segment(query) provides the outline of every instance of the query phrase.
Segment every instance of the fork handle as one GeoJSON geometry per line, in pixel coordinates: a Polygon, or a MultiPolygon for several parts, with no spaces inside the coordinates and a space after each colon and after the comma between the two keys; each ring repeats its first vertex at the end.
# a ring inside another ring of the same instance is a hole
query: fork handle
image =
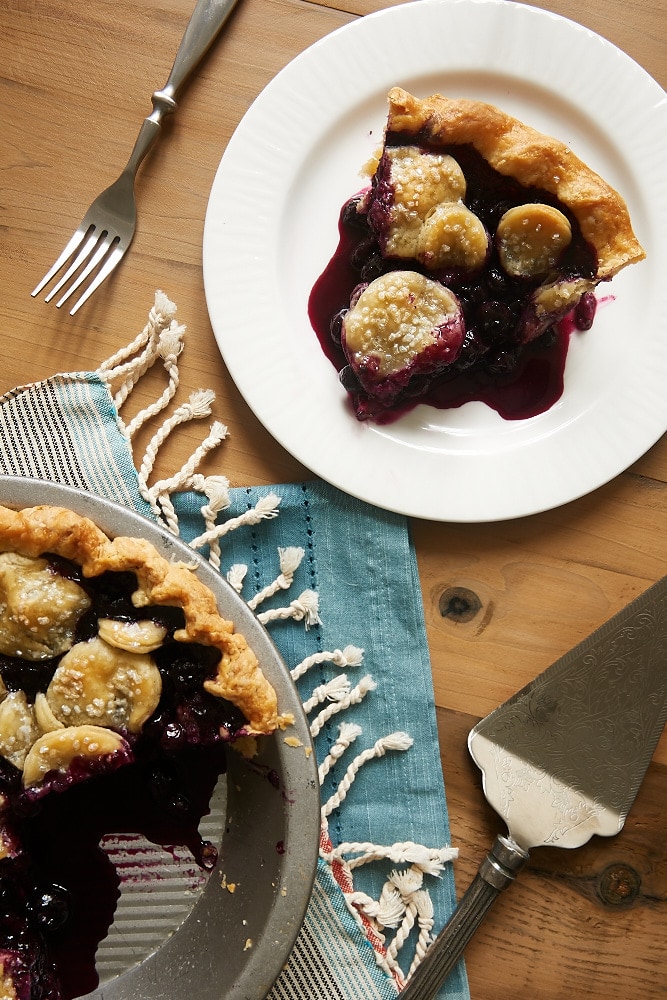
{"type": "Polygon", "coordinates": [[[444,983],[500,893],[513,882],[518,872],[528,859],[529,855],[509,838],[498,835],[491,850],[480,866],[477,874],[461,900],[448,923],[432,944],[400,995],[401,1000],[432,1000],[440,986],[444,983]]]}
{"type": "Polygon", "coordinates": [[[236,4],[239,0],[198,0],[182,39],[168,80],[162,89],[154,92],[152,96],[153,111],[143,122],[130,158],[124,172],[134,175],[159,134],[162,121],[165,116],[174,112],[177,107],[175,97],[204,56],[219,33],[236,4]]]}
{"type": "Polygon", "coordinates": [[[222,28],[238,0],[198,0],[179,47],[169,78],[162,91],[156,93],[173,100],[176,94],[199,63],[222,28]]]}

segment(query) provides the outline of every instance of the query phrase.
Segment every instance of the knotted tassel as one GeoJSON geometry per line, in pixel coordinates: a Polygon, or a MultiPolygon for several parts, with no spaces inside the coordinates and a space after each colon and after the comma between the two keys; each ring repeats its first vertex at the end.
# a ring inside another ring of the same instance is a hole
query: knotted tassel
{"type": "Polygon", "coordinates": [[[305,550],[300,547],[278,548],[280,574],[273,583],[266,587],[247,603],[253,611],[265,600],[279,591],[289,589],[293,582],[294,575],[305,555],[305,550]]]}
{"type": "Polygon", "coordinates": [[[339,807],[344,800],[361,767],[370,760],[384,756],[388,750],[405,750],[412,746],[413,740],[407,734],[398,732],[377,740],[375,744],[358,755],[349,766],[336,791],[322,807],[322,813],[324,817],[329,816],[333,810],[339,807]]]}
{"type": "Polygon", "coordinates": [[[329,753],[319,766],[318,770],[319,782],[321,786],[324,780],[334,764],[342,757],[344,753],[358,737],[362,732],[361,727],[356,724],[350,723],[342,723],[339,729],[339,735],[329,753]]]}
{"type": "Polygon", "coordinates": [[[226,575],[227,580],[236,592],[240,594],[242,590],[244,581],[247,574],[248,568],[246,565],[240,564],[233,564],[229,569],[226,575]]]}
{"type": "Polygon", "coordinates": [[[314,591],[306,590],[286,608],[269,610],[258,615],[258,619],[262,624],[266,625],[274,621],[292,619],[298,621],[304,621],[306,630],[320,623],[319,612],[319,597],[314,591]]]}
{"type": "Polygon", "coordinates": [[[360,703],[369,692],[375,690],[376,684],[374,680],[369,676],[365,676],[359,682],[349,693],[345,698],[340,701],[329,706],[320,713],[311,724],[310,729],[312,737],[315,738],[321,730],[325,723],[334,715],[349,708],[352,705],[360,703]]]}
{"type": "Polygon", "coordinates": [[[291,676],[296,681],[315,665],[322,663],[329,663],[342,668],[360,666],[363,662],[363,650],[353,645],[348,645],[343,650],[337,649],[331,652],[326,651],[313,654],[305,659],[291,670],[291,676]]]}
{"type": "Polygon", "coordinates": [[[223,523],[205,532],[190,542],[191,547],[197,549],[210,544],[215,540],[221,538],[227,533],[240,527],[248,525],[253,526],[266,519],[271,519],[277,516],[281,498],[275,494],[269,493],[258,501],[255,507],[234,518],[229,519],[223,523]]]}

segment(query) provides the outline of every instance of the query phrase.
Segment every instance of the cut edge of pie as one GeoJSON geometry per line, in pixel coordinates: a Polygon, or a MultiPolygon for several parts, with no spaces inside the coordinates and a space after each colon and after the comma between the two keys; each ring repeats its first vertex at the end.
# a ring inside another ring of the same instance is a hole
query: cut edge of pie
{"type": "Polygon", "coordinates": [[[262,671],[256,656],[243,635],[235,631],[234,624],[220,616],[214,594],[185,563],[168,561],[145,539],[121,536],[110,538],[91,520],[65,508],[44,505],[18,510],[0,507],[0,552],[12,552],[32,558],[53,554],[79,565],[85,577],[96,577],[108,571],[135,573],[138,585],[132,596],[132,602],[137,608],[152,605],[182,608],[185,625],[173,635],[177,641],[198,643],[216,648],[221,653],[216,676],[203,684],[209,693],[225,699],[238,708],[247,721],[246,733],[268,734],[293,722],[292,716],[279,714],[276,692],[262,671]]]}

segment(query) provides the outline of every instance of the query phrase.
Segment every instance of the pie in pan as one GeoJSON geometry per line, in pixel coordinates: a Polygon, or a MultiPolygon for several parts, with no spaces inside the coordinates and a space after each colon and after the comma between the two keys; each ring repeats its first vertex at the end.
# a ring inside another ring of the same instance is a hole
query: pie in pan
{"type": "MultiPolygon", "coordinates": [[[[217,776],[225,769],[224,746],[242,737],[271,733],[293,721],[278,711],[277,696],[243,635],[218,613],[214,594],[186,564],[168,561],[145,538],[108,537],[93,521],[61,506],[38,506],[21,510],[0,507],[0,929],[0,998],[14,1000],[52,1000],[77,994],[61,988],[59,963],[52,961],[50,939],[75,932],[68,925],[70,907],[82,909],[82,900],[51,875],[88,862],[83,849],[81,857],[47,859],[49,844],[65,825],[92,823],[91,855],[97,852],[99,814],[114,819],[132,810],[132,822],[148,822],[153,831],[163,823],[168,843],[187,843],[200,867],[211,870],[217,860],[214,846],[197,838],[197,826],[217,776]]],[[[104,904],[104,888],[96,884],[96,907],[104,904]]],[[[94,923],[94,913],[81,913],[82,920],[94,923]]]]}
{"type": "Polygon", "coordinates": [[[568,315],[581,330],[593,324],[596,287],[646,255],[636,237],[624,199],[561,141],[542,134],[490,104],[435,94],[422,100],[397,87],[388,94],[389,107],[383,146],[366,170],[371,177],[371,187],[344,207],[341,224],[357,234],[352,241],[351,260],[359,275],[344,309],[332,319],[331,333],[348,362],[340,379],[353,398],[359,419],[374,419],[406,400],[427,395],[434,379],[475,368],[493,374],[500,356],[517,358],[527,345],[539,340],[568,315]]]}

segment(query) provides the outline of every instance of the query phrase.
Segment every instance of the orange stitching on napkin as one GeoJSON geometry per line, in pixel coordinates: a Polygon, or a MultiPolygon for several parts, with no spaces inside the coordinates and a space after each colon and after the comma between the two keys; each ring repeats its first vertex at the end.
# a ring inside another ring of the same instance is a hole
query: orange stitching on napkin
{"type": "MultiPolygon", "coordinates": [[[[380,739],[353,759],[334,792],[321,807],[322,825],[320,857],[328,863],[333,876],[341,889],[348,909],[374,949],[378,963],[400,990],[422,959],[432,939],[434,912],[431,898],[423,886],[424,874],[438,876],[446,863],[458,856],[458,851],[450,847],[431,849],[409,841],[382,847],[371,843],[341,843],[335,849],[329,835],[328,819],[344,802],[350,788],[362,767],[371,760],[383,757],[388,750],[406,751],[413,745],[413,740],[407,733],[397,732],[380,739]],[[388,860],[410,866],[405,871],[392,871],[377,901],[354,888],[353,869],[369,863],[388,860]],[[416,925],[418,938],[407,978],[398,962],[398,954],[413,934],[416,925]],[[396,930],[390,944],[386,944],[385,929],[396,930]]],[[[348,676],[342,674],[316,687],[303,705],[307,715],[326,699],[333,702],[311,722],[311,732],[315,737],[327,719],[358,701],[376,687],[370,675],[365,677],[351,690],[348,676]]],[[[321,787],[333,767],[362,734],[361,727],[353,723],[341,723],[337,738],[317,770],[321,787]]],[[[352,645],[343,650],[319,653],[305,659],[291,671],[293,678],[301,677],[314,665],[327,662],[340,667],[361,665],[364,651],[352,645]]]]}
{"type": "Polygon", "coordinates": [[[429,894],[423,888],[423,874],[416,866],[401,872],[393,871],[385,884],[378,901],[374,901],[364,893],[354,892],[347,894],[348,905],[365,914],[376,930],[377,936],[385,942],[384,928],[395,929],[396,933],[384,953],[385,964],[398,974],[402,975],[397,958],[398,953],[406,943],[415,925],[418,929],[418,939],[412,964],[405,979],[407,980],[422,960],[431,941],[434,922],[434,910],[429,894]]]}
{"type": "MultiPolygon", "coordinates": [[[[366,914],[348,905],[348,909],[364,935],[373,948],[378,963],[390,978],[394,980],[399,989],[404,986],[404,977],[399,967],[390,968],[385,961],[386,951],[382,935],[378,934],[373,924],[366,914]]],[[[333,878],[339,886],[347,905],[348,896],[354,892],[354,887],[351,874],[343,862],[335,859],[330,865],[333,878]]],[[[326,824],[323,824],[320,839],[320,853],[324,858],[333,847],[328,835],[326,824]]]]}

